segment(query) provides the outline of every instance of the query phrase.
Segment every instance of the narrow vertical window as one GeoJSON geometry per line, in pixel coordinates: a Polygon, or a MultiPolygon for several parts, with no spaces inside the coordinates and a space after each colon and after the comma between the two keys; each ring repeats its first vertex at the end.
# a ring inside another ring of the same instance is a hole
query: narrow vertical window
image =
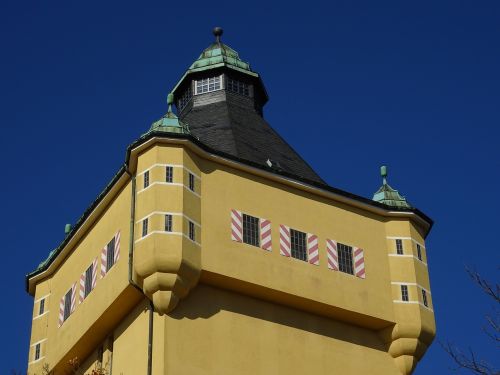
{"type": "Polygon", "coordinates": [[[171,166],[167,166],[166,169],[166,182],[168,183],[172,183],[173,181],[173,167],[171,166]]]}
{"type": "Polygon", "coordinates": [[[259,219],[255,217],[249,215],[243,214],[243,242],[251,245],[259,247],[259,219]]]}
{"type": "Polygon", "coordinates": [[[195,227],[193,222],[189,221],[189,239],[192,239],[190,240],[195,241],[195,227]]]}
{"type": "Polygon", "coordinates": [[[170,214],[166,214],[165,217],[165,231],[168,232],[172,232],[172,215],[170,214]]]}
{"type": "Polygon", "coordinates": [[[191,173],[189,173],[189,188],[191,191],[195,191],[195,184],[194,175],[191,173]]]}
{"type": "Polygon", "coordinates": [[[142,225],[142,237],[145,237],[148,233],[148,218],[147,218],[143,220],[142,225]]]}
{"type": "Polygon", "coordinates": [[[402,240],[400,239],[396,239],[396,250],[398,255],[402,255],[403,253],[403,247],[402,240]]]}
{"type": "Polygon", "coordinates": [[[302,232],[292,229],[290,229],[291,247],[291,257],[302,260],[307,262],[306,239],[306,233],[302,232]]]}
{"type": "Polygon", "coordinates": [[[84,297],[86,298],[88,296],[92,289],[93,270],[93,266],[91,264],[86,271],[85,274],[85,282],[84,297]]]}
{"type": "Polygon", "coordinates": [[[35,351],[34,360],[36,360],[40,359],[40,346],[41,344],[39,343],[35,345],[35,351]]]}
{"type": "Polygon", "coordinates": [[[144,174],[144,188],[147,188],[149,185],[149,171],[146,171],[144,174]]]}
{"type": "Polygon", "coordinates": [[[425,307],[428,307],[428,302],[427,298],[426,291],[422,289],[422,297],[423,303],[425,307]]]}
{"type": "Polygon", "coordinates": [[[106,271],[110,271],[108,270],[114,265],[115,251],[115,239],[113,236],[113,239],[108,243],[107,248],[106,268],[106,271]]]}
{"type": "Polygon", "coordinates": [[[66,294],[64,298],[64,306],[63,319],[64,321],[70,316],[71,312],[71,305],[72,293],[72,289],[70,289],[66,294]]]}
{"type": "Polygon", "coordinates": [[[98,348],[97,353],[97,365],[99,369],[102,369],[103,357],[103,347],[102,345],[98,348]]]}
{"type": "Polygon", "coordinates": [[[353,247],[339,243],[337,244],[338,256],[339,270],[342,272],[350,274],[354,274],[352,248],[353,247]]]}
{"type": "Polygon", "coordinates": [[[45,309],[45,300],[44,298],[40,300],[39,311],[39,315],[42,315],[44,313],[45,309]]]}
{"type": "Polygon", "coordinates": [[[408,302],[409,301],[408,286],[406,285],[401,285],[401,297],[402,301],[408,302]]]}
{"type": "Polygon", "coordinates": [[[421,246],[418,244],[416,244],[417,252],[417,256],[420,261],[422,261],[422,257],[421,246]]]}

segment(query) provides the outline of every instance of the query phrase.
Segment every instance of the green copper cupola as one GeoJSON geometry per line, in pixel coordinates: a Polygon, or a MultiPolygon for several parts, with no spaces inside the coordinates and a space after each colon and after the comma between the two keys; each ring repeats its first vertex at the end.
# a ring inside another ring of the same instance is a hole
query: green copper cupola
{"type": "Polygon", "coordinates": [[[160,119],[154,122],[151,127],[149,131],[160,131],[172,133],[178,133],[189,134],[190,132],[188,126],[179,120],[179,119],[172,110],[174,98],[172,93],[170,93],[167,98],[168,110],[166,114],[160,119]]]}
{"type": "Polygon", "coordinates": [[[406,198],[399,194],[398,190],[393,189],[387,182],[387,176],[388,174],[386,166],[381,166],[380,170],[383,181],[382,185],[374,195],[372,200],[394,207],[411,208],[411,206],[406,200],[406,198]]]}

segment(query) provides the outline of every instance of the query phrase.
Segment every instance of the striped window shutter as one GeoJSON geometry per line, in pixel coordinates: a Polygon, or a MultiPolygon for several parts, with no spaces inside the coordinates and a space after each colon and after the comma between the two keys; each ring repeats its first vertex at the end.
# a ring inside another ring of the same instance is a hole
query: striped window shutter
{"type": "Polygon", "coordinates": [[[63,294],[63,296],[60,300],[60,304],[58,326],[61,327],[64,321],[64,307],[65,297],[63,294]]]}
{"type": "Polygon", "coordinates": [[[72,287],[71,290],[71,313],[73,313],[75,309],[76,305],[76,295],[77,283],[75,282],[72,287]]]}
{"type": "Polygon", "coordinates": [[[114,260],[113,264],[116,264],[119,259],[120,251],[120,231],[118,231],[115,235],[115,247],[114,256],[114,260]]]}
{"type": "Polygon", "coordinates": [[[107,269],[107,245],[106,245],[102,248],[101,253],[101,278],[102,278],[106,275],[107,269]]]}
{"type": "Polygon", "coordinates": [[[307,241],[308,257],[309,263],[315,265],[319,265],[319,254],[318,239],[316,235],[308,233],[307,236],[307,241]]]}
{"type": "Polygon", "coordinates": [[[96,285],[97,275],[97,268],[98,258],[96,257],[93,262],[92,265],[92,270],[93,268],[92,275],[92,290],[94,289],[96,285]]]}
{"type": "Polygon", "coordinates": [[[270,251],[272,250],[271,226],[271,222],[269,220],[265,219],[260,219],[260,234],[261,248],[265,250],[270,251]]]}
{"type": "Polygon", "coordinates": [[[79,298],[79,303],[81,303],[84,301],[85,295],[85,287],[86,275],[86,271],[84,271],[81,275],[80,279],[79,298]]]}
{"type": "Polygon", "coordinates": [[[280,223],[280,254],[287,257],[290,257],[291,253],[290,248],[290,229],[288,226],[282,225],[280,223]]]}
{"type": "Polygon", "coordinates": [[[242,228],[243,228],[242,223],[242,216],[241,212],[233,209],[231,211],[231,238],[233,241],[242,242],[243,237],[242,228]]]}
{"type": "Polygon", "coordinates": [[[337,271],[339,270],[338,262],[337,241],[336,241],[328,239],[326,241],[327,252],[328,264],[328,268],[332,270],[337,271]]]}
{"type": "Polygon", "coordinates": [[[354,251],[354,268],[355,276],[364,279],[366,278],[365,272],[365,268],[364,253],[363,249],[357,248],[355,246],[354,251]]]}

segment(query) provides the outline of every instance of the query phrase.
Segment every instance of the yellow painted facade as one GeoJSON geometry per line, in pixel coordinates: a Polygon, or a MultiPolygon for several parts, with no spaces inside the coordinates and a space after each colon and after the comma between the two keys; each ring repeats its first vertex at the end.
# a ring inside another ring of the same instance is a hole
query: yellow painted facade
{"type": "Polygon", "coordinates": [[[425,239],[431,225],[417,213],[393,211],[246,165],[205,151],[186,138],[150,137],[130,150],[126,169],[74,232],[47,268],[29,278],[29,292],[35,297],[28,370],[29,374],[41,374],[45,363],[58,374],[69,369],[68,361],[77,356],[83,374],[101,366],[109,374],[333,374],[410,374],[432,341],[435,331],[432,297],[430,289],[425,239]],[[231,240],[231,213],[233,209],[271,222],[272,251],[231,240]],[[280,255],[280,224],[318,237],[319,265],[280,255]],[[328,268],[326,239],[364,250],[366,279],[328,268]],[[119,258],[104,276],[100,275],[102,250],[119,231],[120,235],[119,258]],[[98,274],[95,287],[81,303],[79,299],[80,278],[96,257],[98,274]],[[75,283],[76,287],[75,308],[59,327],[61,300],[75,283]],[[166,167],[173,167],[173,182],[165,182],[166,167]],[[165,231],[165,214],[172,217],[172,231],[165,231]],[[408,288],[408,301],[402,301],[401,284],[408,288]],[[39,317],[39,303],[43,297],[46,311],[39,317]],[[402,241],[403,254],[397,254],[396,238],[402,241]],[[35,358],[36,344],[40,344],[39,358],[35,358]]]}

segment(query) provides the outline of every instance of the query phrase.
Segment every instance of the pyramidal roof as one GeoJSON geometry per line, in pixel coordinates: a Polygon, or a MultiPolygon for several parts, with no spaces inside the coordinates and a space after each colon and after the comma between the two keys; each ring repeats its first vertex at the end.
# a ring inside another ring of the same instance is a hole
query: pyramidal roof
{"type": "Polygon", "coordinates": [[[381,170],[381,175],[383,178],[383,184],[373,196],[373,200],[378,202],[383,203],[389,206],[396,207],[411,208],[411,206],[401,194],[396,190],[391,187],[387,182],[387,167],[382,165],[381,170]]]}

